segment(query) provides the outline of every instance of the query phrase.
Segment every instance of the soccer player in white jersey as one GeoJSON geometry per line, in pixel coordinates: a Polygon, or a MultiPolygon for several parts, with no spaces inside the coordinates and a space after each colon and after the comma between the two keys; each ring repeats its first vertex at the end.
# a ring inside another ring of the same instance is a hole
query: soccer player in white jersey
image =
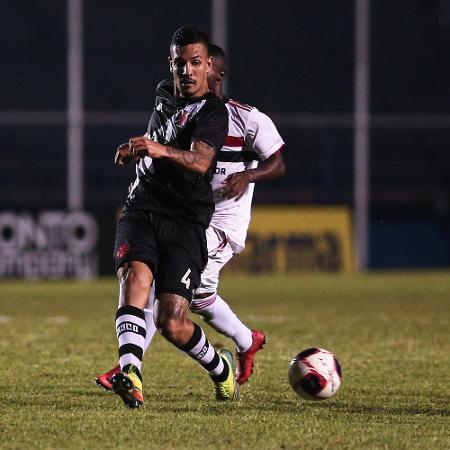
{"type": "MultiPolygon", "coordinates": [[[[217,331],[231,338],[236,343],[238,364],[236,378],[239,384],[245,383],[252,373],[255,353],[260,350],[265,342],[265,336],[262,331],[249,329],[236,315],[218,293],[219,272],[233,256],[244,249],[246,237],[251,215],[251,205],[255,182],[278,178],[284,174],[285,168],[281,151],[285,145],[271,119],[257,109],[225,97],[222,90],[223,81],[227,72],[225,54],[220,47],[211,44],[212,67],[208,75],[208,84],[217,96],[225,100],[229,116],[229,131],[224,145],[217,155],[217,164],[212,182],[215,210],[206,233],[208,250],[208,262],[202,275],[200,285],[196,290],[190,306],[191,311],[198,314],[217,331]]],[[[153,289],[145,313],[147,329],[144,352],[148,347],[156,330],[152,318],[153,289]]],[[[106,389],[111,389],[111,378],[119,370],[117,366],[108,372],[98,376],[96,382],[106,389]]]]}
{"type": "Polygon", "coordinates": [[[208,76],[208,81],[218,97],[224,98],[229,115],[229,131],[224,145],[217,155],[217,163],[212,183],[215,210],[207,234],[209,258],[207,266],[202,274],[200,287],[194,292],[194,299],[190,306],[191,311],[199,314],[216,330],[233,339],[237,348],[238,365],[236,377],[240,384],[245,383],[251,375],[254,355],[262,346],[265,341],[265,334],[259,330],[251,330],[243,324],[217,292],[220,271],[233,256],[244,249],[251,212],[251,206],[255,182],[277,178],[283,175],[285,168],[281,153],[284,143],[271,119],[253,107],[225,97],[222,91],[223,80],[226,75],[226,57],[221,47],[210,45],[210,53],[213,58],[212,70],[208,76]]]}

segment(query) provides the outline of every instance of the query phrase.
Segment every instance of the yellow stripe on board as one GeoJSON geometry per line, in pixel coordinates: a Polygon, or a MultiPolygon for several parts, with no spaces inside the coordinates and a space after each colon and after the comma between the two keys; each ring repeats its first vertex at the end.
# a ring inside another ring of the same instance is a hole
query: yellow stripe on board
{"type": "Polygon", "coordinates": [[[342,207],[300,207],[277,206],[273,207],[253,207],[251,222],[245,250],[232,261],[230,270],[255,273],[270,272],[278,273],[312,271],[340,271],[349,272],[354,270],[351,233],[351,215],[349,209],[342,207]]]}

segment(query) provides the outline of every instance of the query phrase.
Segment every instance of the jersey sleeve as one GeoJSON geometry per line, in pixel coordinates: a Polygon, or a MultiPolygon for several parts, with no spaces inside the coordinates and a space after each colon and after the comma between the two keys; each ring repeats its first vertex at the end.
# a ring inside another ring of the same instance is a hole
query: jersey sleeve
{"type": "Polygon", "coordinates": [[[190,141],[193,142],[201,140],[212,146],[216,151],[220,150],[224,144],[228,131],[228,114],[225,106],[220,102],[216,102],[205,105],[199,113],[197,117],[197,125],[190,141]]]}
{"type": "Polygon", "coordinates": [[[245,138],[246,144],[250,146],[260,157],[263,161],[282,148],[285,144],[272,120],[265,114],[254,108],[251,112],[248,118],[245,130],[245,138]]]}

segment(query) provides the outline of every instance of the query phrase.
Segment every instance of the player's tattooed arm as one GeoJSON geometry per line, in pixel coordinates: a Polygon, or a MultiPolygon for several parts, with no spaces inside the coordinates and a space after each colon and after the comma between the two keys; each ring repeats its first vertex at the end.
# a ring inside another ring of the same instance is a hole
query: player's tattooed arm
{"type": "Polygon", "coordinates": [[[184,151],[168,146],[166,148],[168,154],[167,158],[175,162],[187,170],[195,173],[202,174],[208,170],[214,158],[215,153],[213,147],[205,142],[200,140],[192,143],[191,146],[190,151],[184,151]]]}
{"type": "Polygon", "coordinates": [[[202,140],[192,142],[190,150],[181,150],[168,145],[162,145],[144,137],[136,137],[130,139],[129,144],[133,150],[133,154],[139,157],[166,158],[174,162],[187,171],[195,173],[200,175],[205,173],[209,168],[214,158],[215,153],[213,147],[202,140]]]}

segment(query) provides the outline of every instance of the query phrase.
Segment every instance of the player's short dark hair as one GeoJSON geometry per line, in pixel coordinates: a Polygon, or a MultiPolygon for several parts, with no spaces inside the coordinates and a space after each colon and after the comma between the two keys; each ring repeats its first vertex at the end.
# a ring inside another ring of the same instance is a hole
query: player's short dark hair
{"type": "Polygon", "coordinates": [[[217,45],[213,44],[210,44],[209,47],[209,55],[212,57],[219,57],[223,58],[226,63],[226,57],[225,53],[222,48],[217,45]]]}
{"type": "Polygon", "coordinates": [[[170,44],[178,47],[182,47],[190,44],[199,43],[203,43],[209,51],[209,38],[206,32],[205,32],[199,28],[192,26],[182,26],[175,31],[170,44]]]}

